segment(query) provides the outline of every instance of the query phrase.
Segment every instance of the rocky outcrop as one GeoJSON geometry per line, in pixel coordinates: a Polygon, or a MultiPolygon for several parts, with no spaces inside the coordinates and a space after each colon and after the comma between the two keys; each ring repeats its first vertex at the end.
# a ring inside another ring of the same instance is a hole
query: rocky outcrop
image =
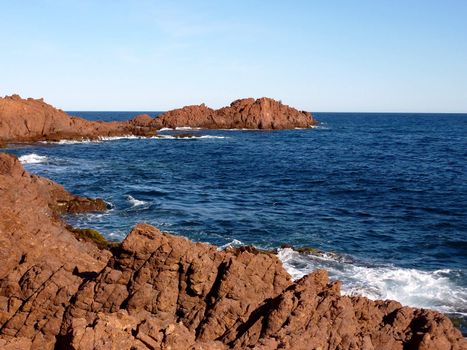
{"type": "Polygon", "coordinates": [[[148,115],[144,114],[127,121],[110,122],[92,121],[70,116],[62,110],[57,109],[40,99],[23,99],[16,95],[0,98],[0,146],[12,142],[55,141],[66,139],[97,139],[103,137],[135,135],[140,136],[153,136],[157,130],[164,128],[189,127],[211,129],[283,129],[306,128],[316,123],[310,113],[296,110],[277,101],[267,98],[256,99],[251,98],[234,101],[229,107],[214,110],[203,105],[195,106],[189,106],[167,112],[157,118],[152,118],[148,115]]]}
{"type": "Polygon", "coordinates": [[[0,349],[27,349],[32,346],[37,349],[52,349],[55,343],[55,338],[60,330],[63,315],[71,300],[84,280],[79,272],[97,273],[104,267],[110,256],[109,252],[100,251],[95,245],[78,242],[59,219],[58,214],[67,211],[77,212],[89,209],[96,210],[103,208],[89,204],[102,202],[71,195],[61,186],[47,179],[27,173],[16,157],[0,152],[0,349]],[[83,208],[78,203],[85,203],[83,208]]]}
{"type": "Polygon", "coordinates": [[[183,108],[170,111],[154,119],[151,124],[158,128],[195,127],[207,129],[269,129],[267,130],[281,129],[307,128],[317,123],[309,112],[301,111],[283,104],[279,101],[268,98],[253,99],[253,98],[235,100],[230,106],[215,110],[205,106],[204,104],[197,106],[188,106],[183,108]]]}
{"type": "Polygon", "coordinates": [[[163,233],[151,226],[144,224],[137,225],[121,244],[110,251],[96,248],[91,242],[79,242],[57,217],[57,201],[65,201],[73,197],[60,186],[48,180],[26,173],[15,157],[0,153],[0,344],[1,349],[316,349],[466,349],[467,343],[448,318],[436,312],[405,307],[394,301],[372,301],[362,297],[349,297],[340,295],[340,282],[330,282],[325,271],[319,270],[293,283],[275,254],[244,248],[219,251],[214,246],[163,233]]]}
{"type": "Polygon", "coordinates": [[[154,130],[147,126],[137,125],[128,121],[118,122],[112,122],[90,121],[76,117],[72,117],[63,111],[55,108],[45,102],[41,99],[23,99],[16,95],[0,98],[0,143],[15,142],[28,142],[44,140],[53,141],[64,139],[96,139],[100,137],[135,135],[145,136],[154,134],[154,130]]]}

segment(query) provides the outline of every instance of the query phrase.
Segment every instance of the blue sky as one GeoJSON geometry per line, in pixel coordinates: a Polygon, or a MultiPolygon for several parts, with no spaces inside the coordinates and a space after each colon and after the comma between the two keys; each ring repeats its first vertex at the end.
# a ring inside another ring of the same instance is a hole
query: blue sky
{"type": "Polygon", "coordinates": [[[205,103],[213,107],[220,107],[237,98],[269,96],[301,109],[313,111],[364,111],[467,112],[467,1],[310,1],[118,1],[69,1],[65,0],[21,1],[0,1],[0,95],[18,93],[25,97],[43,97],[49,102],[65,110],[165,110],[188,104],[205,103]]]}

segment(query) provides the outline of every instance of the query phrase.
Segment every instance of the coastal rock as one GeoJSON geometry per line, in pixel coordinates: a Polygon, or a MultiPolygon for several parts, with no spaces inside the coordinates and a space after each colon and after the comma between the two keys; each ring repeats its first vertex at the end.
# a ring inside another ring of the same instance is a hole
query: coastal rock
{"type": "Polygon", "coordinates": [[[372,301],[366,298],[340,295],[340,282],[330,282],[326,271],[318,270],[293,283],[276,255],[248,247],[219,250],[212,245],[192,242],[185,238],[164,233],[147,224],[138,224],[122,242],[110,251],[98,248],[90,242],[77,240],[58,217],[57,200],[66,201],[75,197],[53,182],[27,173],[15,156],[0,153],[0,342],[1,349],[299,349],[467,349],[467,342],[446,316],[433,311],[405,307],[394,301],[372,301]]]}
{"type": "Polygon", "coordinates": [[[56,336],[60,329],[64,313],[74,295],[83,281],[82,275],[96,273],[104,267],[111,254],[107,251],[102,251],[92,244],[84,244],[77,241],[72,233],[67,230],[58,215],[66,211],[82,211],[87,208],[98,209],[87,203],[95,201],[70,194],[61,186],[47,179],[27,173],[17,158],[11,155],[0,153],[0,340],[1,348],[29,349],[25,344],[31,344],[32,348],[49,349],[54,347],[56,336]],[[82,208],[79,203],[86,203],[82,208]]]}
{"type": "Polygon", "coordinates": [[[129,121],[115,122],[90,121],[80,118],[70,116],[62,110],[57,109],[43,101],[43,99],[23,99],[16,95],[0,98],[0,143],[17,142],[29,142],[45,140],[50,141],[58,141],[64,139],[96,139],[100,137],[135,135],[147,136],[155,132],[148,127],[135,124],[129,121]]]}
{"type": "Polygon", "coordinates": [[[215,110],[204,105],[188,106],[167,112],[153,119],[147,114],[139,115],[128,121],[115,121],[111,122],[91,121],[69,115],[63,111],[45,103],[43,99],[23,99],[17,95],[0,98],[0,146],[8,143],[19,142],[49,141],[95,139],[105,137],[135,135],[140,136],[154,136],[159,129],[168,128],[186,127],[212,129],[263,129],[267,130],[280,129],[306,128],[317,123],[309,113],[297,110],[272,99],[266,98],[255,99],[251,98],[236,100],[230,106],[215,110]]]}
{"type": "Polygon", "coordinates": [[[309,112],[301,111],[283,104],[279,101],[264,97],[257,99],[249,98],[236,100],[230,104],[230,106],[215,110],[208,107],[203,104],[196,106],[188,106],[180,109],[176,109],[163,114],[153,120],[152,125],[159,129],[163,128],[192,127],[208,129],[263,129],[268,130],[281,129],[307,128],[317,123],[309,112]]]}

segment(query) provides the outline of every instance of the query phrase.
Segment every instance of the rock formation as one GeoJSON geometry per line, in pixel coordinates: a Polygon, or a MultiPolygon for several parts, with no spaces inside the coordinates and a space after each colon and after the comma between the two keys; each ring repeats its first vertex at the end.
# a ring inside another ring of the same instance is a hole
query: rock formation
{"type": "Polygon", "coordinates": [[[14,95],[0,98],[0,142],[29,142],[45,140],[54,141],[65,139],[96,139],[100,137],[131,135],[138,135],[145,136],[154,134],[154,130],[146,126],[138,125],[129,121],[115,122],[90,121],[76,117],[72,117],[63,111],[55,108],[45,102],[41,99],[22,99],[18,95],[14,95]]]}
{"type": "Polygon", "coordinates": [[[58,217],[63,211],[102,210],[102,202],[73,196],[54,182],[27,173],[13,155],[0,154],[0,349],[270,349],[467,349],[467,343],[448,318],[438,312],[404,307],[394,301],[372,301],[362,297],[340,296],[340,282],[330,282],[325,271],[319,270],[293,283],[275,255],[249,248],[229,249],[220,252],[212,245],[191,242],[184,238],[166,234],[147,224],[137,225],[121,244],[109,250],[100,249],[88,241],[79,241],[58,217]]]}
{"type": "Polygon", "coordinates": [[[134,135],[143,136],[153,136],[158,129],[164,128],[189,127],[211,129],[283,129],[306,128],[316,123],[310,113],[300,111],[268,98],[254,99],[250,98],[235,101],[228,107],[214,110],[203,105],[197,106],[190,106],[170,111],[156,118],[152,118],[148,115],[140,115],[130,120],[114,122],[90,121],[80,118],[70,116],[62,110],[57,109],[40,99],[23,99],[16,95],[0,98],[0,146],[12,142],[56,141],[64,139],[97,139],[101,137],[134,135]]]}
{"type": "Polygon", "coordinates": [[[310,113],[296,110],[296,109],[269,98],[262,98],[258,99],[249,98],[233,101],[230,106],[215,110],[205,106],[204,104],[197,106],[188,106],[183,108],[170,111],[154,119],[151,124],[158,128],[172,128],[188,126],[209,129],[284,129],[307,128],[316,123],[310,113]]]}

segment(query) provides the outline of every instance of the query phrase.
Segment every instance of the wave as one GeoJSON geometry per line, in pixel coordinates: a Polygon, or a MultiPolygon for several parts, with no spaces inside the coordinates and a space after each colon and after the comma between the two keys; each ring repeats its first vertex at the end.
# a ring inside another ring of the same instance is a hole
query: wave
{"type": "Polygon", "coordinates": [[[165,127],[158,130],[159,132],[170,131],[185,131],[196,130],[200,130],[203,128],[197,127],[181,126],[179,127],[171,128],[165,127]]]}
{"type": "Polygon", "coordinates": [[[330,128],[326,126],[321,123],[322,124],[315,125],[311,125],[308,127],[309,129],[326,130],[330,130],[330,128]]]}
{"type": "Polygon", "coordinates": [[[140,206],[145,204],[148,202],[141,200],[139,200],[130,195],[128,195],[127,198],[128,202],[130,202],[134,208],[135,207],[140,206]]]}
{"type": "Polygon", "coordinates": [[[193,127],[183,126],[181,127],[176,127],[175,130],[185,131],[194,130],[201,130],[201,128],[197,127],[193,127]]]}
{"type": "Polygon", "coordinates": [[[52,144],[82,144],[93,143],[97,143],[100,141],[98,140],[85,139],[77,140],[68,140],[64,139],[66,140],[52,141],[40,141],[41,143],[52,144]]]}
{"type": "Polygon", "coordinates": [[[233,239],[233,240],[223,245],[218,247],[217,250],[220,251],[224,250],[230,247],[239,247],[244,245],[243,242],[240,241],[236,239],[233,239]]]}
{"type": "Polygon", "coordinates": [[[448,269],[432,271],[427,271],[389,266],[365,266],[334,254],[325,253],[317,255],[299,253],[290,248],[278,249],[278,256],[284,267],[294,280],[298,279],[316,269],[322,268],[327,270],[331,279],[338,279],[342,281],[342,291],[344,295],[363,296],[373,300],[382,299],[398,300],[401,304],[416,307],[433,309],[446,313],[450,313],[467,316],[467,288],[457,285],[452,279],[462,279],[462,271],[448,269]]]}
{"type": "Polygon", "coordinates": [[[23,164],[37,164],[46,162],[48,158],[46,157],[48,156],[43,156],[33,153],[25,155],[18,157],[19,161],[23,164]]]}
{"type": "Polygon", "coordinates": [[[39,141],[40,143],[49,144],[79,144],[100,143],[106,141],[124,140],[126,139],[130,140],[135,139],[143,139],[147,137],[132,135],[124,135],[122,136],[102,136],[95,139],[84,138],[82,139],[72,139],[74,140],[65,139],[57,141],[39,141]]]}
{"type": "Polygon", "coordinates": [[[102,141],[109,141],[127,139],[141,139],[146,138],[142,136],[130,135],[125,135],[123,136],[115,136],[99,137],[99,140],[102,141]]]}
{"type": "Polygon", "coordinates": [[[157,139],[171,139],[184,140],[203,139],[224,139],[228,137],[223,136],[209,135],[193,136],[195,135],[189,136],[184,136],[182,137],[174,135],[157,135],[159,136],[154,136],[150,138],[157,139]]]}

